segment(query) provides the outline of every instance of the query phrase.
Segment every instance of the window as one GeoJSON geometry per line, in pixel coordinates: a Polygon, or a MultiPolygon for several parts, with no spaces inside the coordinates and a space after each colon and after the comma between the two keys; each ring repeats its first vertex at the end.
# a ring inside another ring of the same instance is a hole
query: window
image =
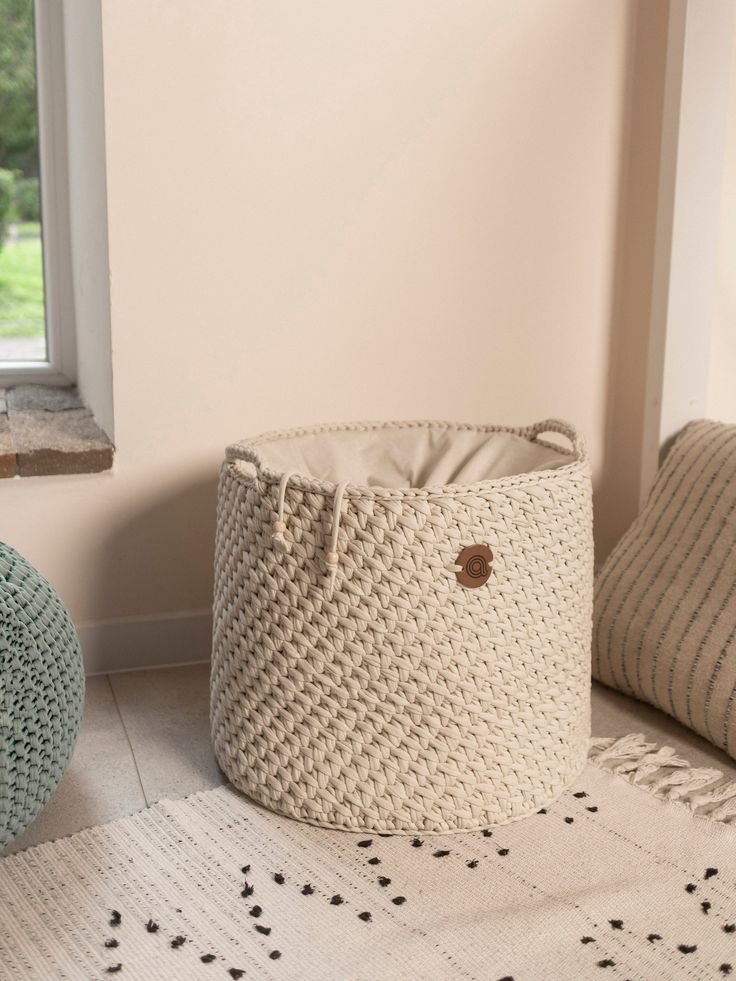
{"type": "Polygon", "coordinates": [[[68,226],[63,220],[67,197],[62,4],[47,0],[0,0],[0,386],[29,381],[66,382],[74,379],[72,318],[65,297],[71,296],[68,226]]]}
{"type": "Polygon", "coordinates": [[[102,26],[102,12],[99,0],[0,0],[0,151],[2,248],[0,252],[0,390],[8,390],[8,399],[0,399],[0,428],[6,436],[6,476],[96,470],[110,465],[113,432],[112,361],[107,218],[102,26]],[[21,413],[31,405],[56,406],[42,417],[44,432],[27,433],[21,413]],[[74,434],[82,424],[86,434],[80,460],[70,460],[79,444],[74,434]],[[46,452],[46,470],[33,465],[40,444],[46,452]],[[96,447],[105,455],[91,464],[88,456],[96,447]],[[76,391],[53,392],[48,389],[73,385],[76,391]]]}

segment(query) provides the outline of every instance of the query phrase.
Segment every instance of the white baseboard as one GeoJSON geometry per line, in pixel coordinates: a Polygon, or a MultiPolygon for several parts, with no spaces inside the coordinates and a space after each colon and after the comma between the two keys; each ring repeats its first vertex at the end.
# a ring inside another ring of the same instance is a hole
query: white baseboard
{"type": "Polygon", "coordinates": [[[208,661],[211,653],[212,618],[210,609],[190,612],[77,623],[77,631],[83,653],[86,674],[90,675],[208,661]]]}

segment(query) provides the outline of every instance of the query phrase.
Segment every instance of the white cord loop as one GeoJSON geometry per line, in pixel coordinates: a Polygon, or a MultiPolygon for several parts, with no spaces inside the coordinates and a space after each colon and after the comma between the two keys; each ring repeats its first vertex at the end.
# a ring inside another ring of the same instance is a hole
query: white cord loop
{"type": "Polygon", "coordinates": [[[285,472],[281,477],[279,488],[278,511],[278,517],[273,526],[272,541],[275,549],[283,554],[289,553],[291,548],[290,544],[285,537],[286,527],[284,519],[285,496],[289,480],[292,475],[290,472],[285,472]]]}
{"type": "Polygon", "coordinates": [[[337,577],[339,558],[337,551],[339,529],[343,496],[349,482],[341,482],[336,488],[333,503],[332,524],[329,550],[325,559],[328,572],[328,597],[332,598],[337,577]]]}
{"type": "MultiPolygon", "coordinates": [[[[329,549],[325,557],[328,576],[328,597],[332,598],[337,578],[339,559],[337,549],[343,498],[348,482],[343,482],[337,485],[334,495],[329,549]]],[[[272,540],[275,549],[283,554],[290,553],[291,546],[285,535],[286,530],[285,515],[285,498],[289,481],[293,474],[289,472],[284,472],[281,477],[279,487],[277,520],[273,523],[272,540]]]]}

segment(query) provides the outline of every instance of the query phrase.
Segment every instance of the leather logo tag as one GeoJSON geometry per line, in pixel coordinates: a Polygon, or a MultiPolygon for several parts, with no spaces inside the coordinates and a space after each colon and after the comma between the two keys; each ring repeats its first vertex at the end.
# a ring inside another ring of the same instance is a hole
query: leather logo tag
{"type": "Polygon", "coordinates": [[[456,577],[459,584],[467,588],[476,588],[485,584],[490,577],[493,558],[492,550],[487,545],[472,545],[463,549],[457,557],[456,564],[462,566],[462,570],[456,572],[456,577]]]}

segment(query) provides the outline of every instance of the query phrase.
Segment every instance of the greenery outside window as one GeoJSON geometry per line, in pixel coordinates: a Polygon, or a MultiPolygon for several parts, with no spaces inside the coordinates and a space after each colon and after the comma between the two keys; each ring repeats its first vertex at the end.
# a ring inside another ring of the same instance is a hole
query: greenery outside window
{"type": "Polygon", "coordinates": [[[63,383],[74,379],[73,326],[69,299],[71,292],[65,198],[67,194],[64,104],[62,4],[47,0],[0,0],[0,386],[30,381],[63,383]]]}

